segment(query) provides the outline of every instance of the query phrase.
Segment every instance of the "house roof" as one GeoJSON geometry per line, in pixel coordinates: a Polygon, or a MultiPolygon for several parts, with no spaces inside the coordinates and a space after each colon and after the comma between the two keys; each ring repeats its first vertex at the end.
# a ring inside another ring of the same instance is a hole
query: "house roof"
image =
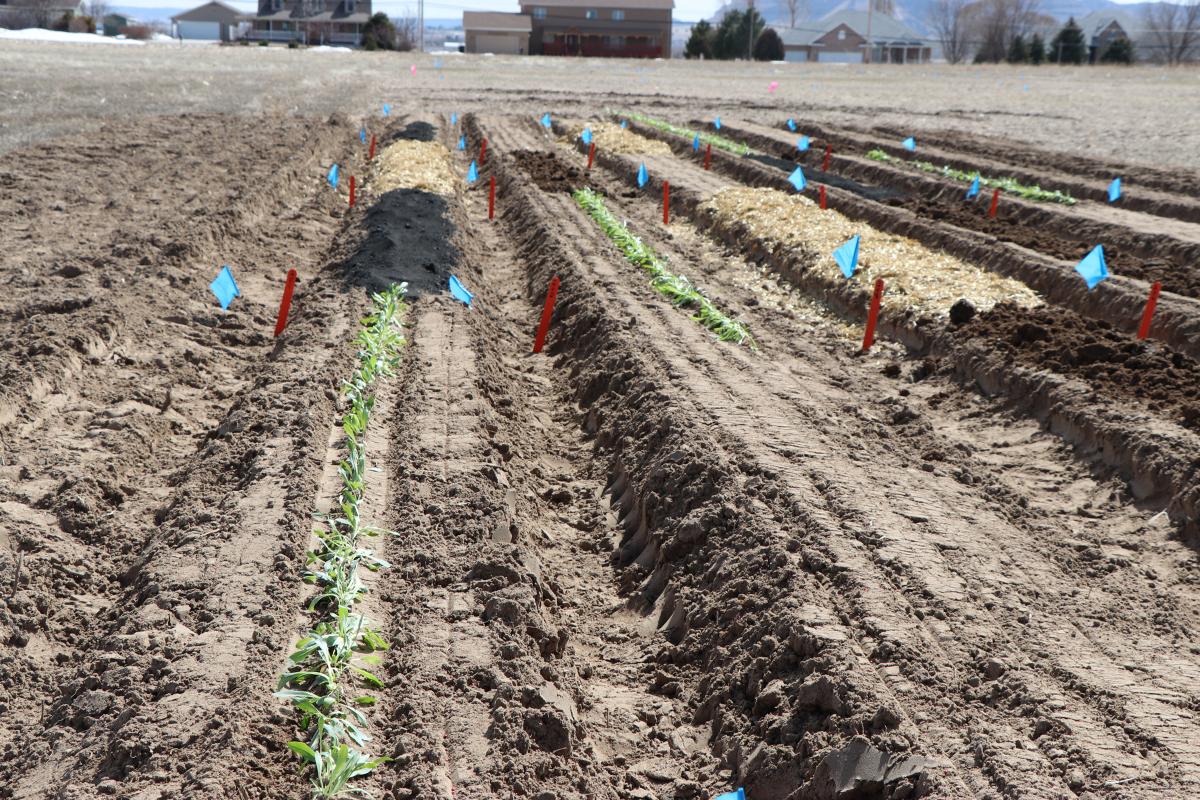
{"type": "Polygon", "coordinates": [[[1133,36],[1136,31],[1144,27],[1132,15],[1119,11],[1106,11],[1093,11],[1077,19],[1076,22],[1087,37],[1096,36],[1114,21],[1123,29],[1128,36],[1133,36]]]}
{"type": "Polygon", "coordinates": [[[531,7],[590,8],[642,10],[670,10],[674,8],[674,0],[520,0],[520,5],[523,11],[531,7]]]}
{"type": "Polygon", "coordinates": [[[488,31],[499,31],[525,33],[531,32],[532,26],[530,16],[521,14],[493,12],[479,12],[463,11],[463,30],[488,31]]]}
{"type": "MultiPolygon", "coordinates": [[[[839,27],[844,25],[865,38],[868,30],[866,11],[841,10],[832,12],[822,19],[808,22],[801,27],[791,28],[775,28],[785,46],[797,47],[814,45],[823,36],[839,27]]],[[[871,42],[877,44],[897,42],[922,43],[922,37],[892,17],[877,12],[872,14],[870,22],[871,42]]]]}
{"type": "Polygon", "coordinates": [[[239,15],[237,19],[243,21],[264,21],[281,22],[290,21],[356,23],[364,24],[369,21],[370,15],[364,12],[359,12],[348,14],[339,14],[326,10],[310,15],[302,15],[295,9],[285,9],[265,15],[251,14],[239,15]]]}
{"type": "Polygon", "coordinates": [[[241,16],[241,12],[217,0],[209,2],[171,17],[171,21],[189,21],[222,22],[231,23],[235,21],[241,16]]]}

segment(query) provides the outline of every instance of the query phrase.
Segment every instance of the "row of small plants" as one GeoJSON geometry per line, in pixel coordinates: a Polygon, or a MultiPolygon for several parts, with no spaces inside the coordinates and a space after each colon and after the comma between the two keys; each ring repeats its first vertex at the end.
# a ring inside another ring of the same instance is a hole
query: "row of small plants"
{"type": "Polygon", "coordinates": [[[1077,201],[1069,194],[1059,191],[1047,191],[1036,185],[1032,186],[1025,185],[1010,177],[986,177],[974,172],[966,172],[946,166],[939,167],[928,161],[916,160],[905,160],[894,157],[879,149],[873,149],[866,154],[867,158],[877,161],[911,165],[921,171],[938,175],[966,183],[972,183],[978,174],[981,186],[997,188],[1005,192],[1036,202],[1052,202],[1067,205],[1074,205],[1077,201]]]}
{"type": "Polygon", "coordinates": [[[274,695],[289,701],[299,714],[299,727],[305,738],[289,742],[288,747],[312,768],[311,787],[314,798],[365,796],[364,790],[350,786],[350,780],[369,773],[388,759],[371,757],[365,750],[370,738],[363,709],[377,703],[370,691],[384,684],[371,670],[389,644],[354,607],[367,591],[361,571],[388,568],[362,541],[381,532],[363,522],[360,509],[366,486],[365,435],[375,402],[374,385],[393,371],[405,342],[400,326],[407,307],[403,300],[407,285],[402,283],[372,296],[373,310],[364,320],[356,341],[358,365],[341,390],[348,407],[341,419],[346,455],[337,469],[342,483],[336,506],[315,532],[319,544],[307,554],[304,581],[317,587],[308,607],[318,616],[314,626],[296,645],[274,695]]]}
{"type": "Polygon", "coordinates": [[[692,140],[698,136],[701,143],[710,144],[714,147],[741,156],[745,156],[755,152],[752,148],[743,143],[735,141],[714,133],[703,131],[695,131],[682,127],[636,112],[618,114],[619,116],[634,120],[653,128],[692,140]]]}
{"type": "Polygon", "coordinates": [[[719,340],[747,344],[754,349],[756,345],[745,324],[724,314],[696,287],[685,276],[671,273],[664,260],[636,236],[608,210],[602,198],[590,189],[585,188],[574,191],[573,197],[577,204],[596,221],[608,238],[616,244],[628,261],[649,273],[652,286],[671,300],[674,305],[695,310],[694,319],[716,334],[719,340]]]}

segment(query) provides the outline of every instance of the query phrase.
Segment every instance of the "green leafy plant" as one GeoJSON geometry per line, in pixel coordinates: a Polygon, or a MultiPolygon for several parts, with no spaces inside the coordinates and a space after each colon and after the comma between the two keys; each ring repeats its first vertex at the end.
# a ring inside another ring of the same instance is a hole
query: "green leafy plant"
{"type": "Polygon", "coordinates": [[[360,506],[366,490],[367,461],[364,441],[374,404],[373,385],[394,370],[405,341],[399,326],[407,307],[403,301],[405,283],[372,295],[373,312],[364,319],[356,340],[358,365],[341,389],[348,406],[341,419],[346,454],[337,468],[341,483],[337,511],[325,517],[315,533],[318,545],[307,554],[304,581],[318,588],[308,607],[321,615],[310,631],[298,641],[274,695],[290,702],[299,715],[299,726],[307,740],[288,742],[289,749],[313,768],[312,796],[323,798],[367,796],[367,791],[349,785],[351,779],[369,773],[388,759],[370,757],[362,750],[371,739],[366,730],[367,719],[361,708],[375,704],[375,697],[362,693],[362,686],[383,688],[383,682],[364,665],[372,665],[389,645],[364,616],[352,610],[368,589],[359,571],[386,569],[389,565],[360,543],[361,538],[377,535],[377,529],[362,525],[360,506]]]}
{"type": "Polygon", "coordinates": [[[744,156],[758,153],[747,145],[711,132],[690,130],[637,112],[617,113],[619,117],[631,119],[653,128],[692,140],[698,135],[701,142],[740,156],[744,156]]]}
{"type": "Polygon", "coordinates": [[[608,210],[602,198],[590,189],[584,188],[572,193],[576,203],[596,221],[608,238],[616,244],[628,261],[649,273],[651,286],[671,300],[674,305],[696,310],[693,318],[715,333],[720,340],[747,344],[754,349],[756,345],[745,324],[724,314],[696,287],[685,276],[671,273],[666,264],[655,252],[637,237],[608,210]]]}
{"type": "Polygon", "coordinates": [[[983,176],[976,172],[967,172],[946,166],[938,167],[929,161],[915,160],[906,161],[892,156],[880,149],[872,149],[866,154],[867,158],[877,161],[911,166],[923,172],[935,174],[961,182],[970,183],[979,175],[981,185],[990,188],[998,188],[1005,192],[1036,202],[1052,202],[1067,205],[1073,205],[1077,202],[1071,195],[1058,191],[1045,190],[1036,185],[1030,186],[1020,183],[1011,177],[1002,177],[996,178],[983,176]]]}

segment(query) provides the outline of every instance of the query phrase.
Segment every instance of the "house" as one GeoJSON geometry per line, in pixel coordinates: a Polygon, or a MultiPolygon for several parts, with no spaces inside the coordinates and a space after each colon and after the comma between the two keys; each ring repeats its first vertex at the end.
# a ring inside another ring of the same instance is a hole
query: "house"
{"type": "Polygon", "coordinates": [[[9,28],[26,28],[30,27],[47,28],[64,17],[81,17],[86,15],[83,0],[74,1],[70,0],[0,0],[0,27],[9,28]]]}
{"type": "Polygon", "coordinates": [[[174,36],[184,40],[197,40],[230,42],[236,38],[241,12],[217,0],[212,1],[175,16],[171,17],[174,36]]]}
{"type": "Polygon", "coordinates": [[[363,39],[363,30],[372,15],[371,0],[258,0],[258,14],[241,16],[239,20],[251,23],[251,28],[245,32],[244,38],[253,41],[299,42],[309,44],[327,44],[361,46],[363,39]]]}
{"type": "Polygon", "coordinates": [[[1089,61],[1096,62],[1111,43],[1122,38],[1127,39],[1133,43],[1135,56],[1140,46],[1144,52],[1155,44],[1143,29],[1147,26],[1128,14],[1118,11],[1093,11],[1080,18],[1077,23],[1083,32],[1085,41],[1089,47],[1089,61]]]}
{"type": "Polygon", "coordinates": [[[673,0],[520,0],[521,14],[530,16],[532,28],[529,43],[529,52],[536,55],[569,55],[597,57],[670,58],[671,47],[673,0]]]}
{"type": "Polygon", "coordinates": [[[521,55],[529,53],[529,44],[532,27],[530,16],[512,13],[474,12],[466,11],[463,14],[463,25],[465,36],[465,53],[479,53],[512,54],[521,55]]]}
{"type": "Polygon", "coordinates": [[[895,19],[880,12],[850,11],[845,10],[834,12],[819,20],[794,28],[776,28],[784,45],[785,60],[794,62],[815,61],[826,63],[863,63],[868,50],[870,63],[929,63],[932,53],[931,43],[895,19]]]}
{"type": "Polygon", "coordinates": [[[103,35],[115,37],[125,29],[131,26],[136,26],[141,24],[137,18],[124,14],[112,12],[107,14],[100,20],[103,30],[103,35]]]}

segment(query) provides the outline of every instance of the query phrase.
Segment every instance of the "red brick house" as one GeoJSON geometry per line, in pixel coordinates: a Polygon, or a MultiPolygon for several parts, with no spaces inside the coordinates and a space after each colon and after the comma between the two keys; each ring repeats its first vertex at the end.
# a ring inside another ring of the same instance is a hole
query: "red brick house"
{"type": "Polygon", "coordinates": [[[521,14],[529,16],[532,24],[529,46],[530,54],[599,57],[670,58],[673,0],[520,0],[521,14]]]}

